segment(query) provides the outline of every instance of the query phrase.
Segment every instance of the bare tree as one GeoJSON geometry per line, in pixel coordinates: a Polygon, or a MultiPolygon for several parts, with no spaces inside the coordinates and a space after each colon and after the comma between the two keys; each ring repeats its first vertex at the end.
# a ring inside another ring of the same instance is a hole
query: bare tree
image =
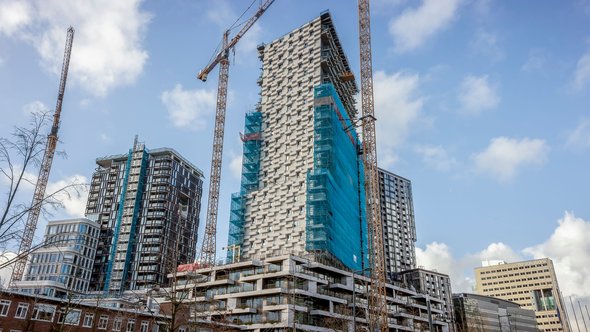
{"type": "MultiPolygon", "coordinates": [[[[0,252],[4,252],[11,243],[18,243],[21,238],[27,214],[34,208],[29,197],[24,197],[22,192],[27,185],[36,186],[36,173],[41,163],[47,140],[47,136],[44,134],[51,120],[49,111],[39,111],[31,113],[29,122],[27,126],[15,127],[9,137],[0,137],[0,185],[8,190],[0,199],[0,252]]],[[[86,185],[81,183],[73,182],[53,192],[48,192],[40,203],[41,212],[45,215],[51,215],[50,211],[63,207],[63,201],[70,198],[74,195],[79,196],[86,185]]],[[[17,257],[9,260],[10,264],[20,257],[17,257]]],[[[65,156],[61,151],[58,155],[65,156]]],[[[29,253],[19,253],[25,255],[29,253]]]]}

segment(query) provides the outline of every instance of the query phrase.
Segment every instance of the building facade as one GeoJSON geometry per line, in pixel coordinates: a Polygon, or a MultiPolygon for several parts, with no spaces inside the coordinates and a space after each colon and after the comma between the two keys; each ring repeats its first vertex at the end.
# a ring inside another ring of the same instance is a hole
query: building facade
{"type": "Polygon", "coordinates": [[[397,273],[416,268],[415,243],[417,239],[413,203],[411,181],[393,173],[379,168],[379,185],[381,201],[383,232],[386,262],[386,270],[390,279],[397,273]]]}
{"type": "Polygon", "coordinates": [[[66,298],[86,293],[89,289],[89,285],[99,234],[99,227],[96,222],[85,218],[58,220],[48,221],[44,237],[44,246],[32,253],[22,281],[15,282],[15,287],[19,292],[42,295],[50,297],[66,298]]]}
{"type": "Polygon", "coordinates": [[[476,290],[478,294],[494,297],[518,303],[522,308],[532,310],[536,313],[537,324],[540,331],[570,331],[567,321],[567,315],[559,288],[552,261],[548,258],[511,263],[495,262],[498,264],[475,268],[476,290]]]}
{"type": "Polygon", "coordinates": [[[366,258],[366,242],[362,240],[365,235],[363,174],[356,131],[351,121],[356,115],[353,96],[358,91],[348,63],[334,28],[330,14],[326,12],[314,20],[268,44],[259,46],[259,54],[262,61],[262,73],[258,82],[261,88],[261,100],[255,111],[246,115],[245,131],[242,137],[244,147],[241,190],[232,197],[229,237],[229,259],[234,262],[244,258],[275,256],[282,253],[304,254],[308,252],[323,253],[337,264],[356,270],[361,269],[366,258]]]}
{"type": "Polygon", "coordinates": [[[75,299],[59,299],[36,295],[0,291],[0,331],[5,332],[50,331],[76,331],[83,332],[106,331],[137,332],[150,332],[167,331],[166,327],[170,325],[170,318],[164,315],[152,313],[140,310],[117,308],[109,308],[99,305],[89,305],[80,303],[75,299]]]}
{"type": "MultiPolygon", "coordinates": [[[[325,262],[311,254],[305,257],[286,255],[249,260],[201,269],[198,265],[180,266],[178,272],[169,276],[177,280],[173,294],[182,294],[183,302],[192,305],[190,318],[195,320],[237,326],[243,331],[261,332],[309,331],[327,332],[336,331],[366,331],[370,322],[367,310],[370,278],[331,266],[331,262],[325,262]]],[[[444,301],[436,298],[430,298],[395,283],[386,285],[389,331],[427,331],[438,332],[449,331],[449,324],[444,321],[444,301]]],[[[165,298],[157,300],[165,302],[165,298]]]]}
{"type": "Polygon", "coordinates": [[[450,279],[448,275],[420,268],[408,270],[400,273],[400,275],[403,279],[404,283],[417,292],[423,294],[427,295],[432,298],[440,299],[445,302],[441,307],[445,312],[440,318],[449,323],[451,330],[453,330],[453,324],[455,320],[454,315],[453,298],[450,279]]]}
{"type": "Polygon", "coordinates": [[[93,175],[86,210],[86,215],[95,218],[100,226],[100,236],[91,281],[91,288],[96,291],[115,293],[126,290],[147,289],[157,285],[166,285],[168,281],[166,275],[180,264],[191,262],[195,259],[203,176],[201,171],[172,149],[166,148],[149,150],[136,140],[133,147],[127,154],[111,156],[97,159],[97,168],[93,175]]]}
{"type": "Polygon", "coordinates": [[[517,303],[486,296],[474,294],[462,293],[453,295],[453,299],[458,331],[471,331],[476,332],[499,331],[503,332],[522,331],[538,332],[534,311],[521,308],[517,303]]]}

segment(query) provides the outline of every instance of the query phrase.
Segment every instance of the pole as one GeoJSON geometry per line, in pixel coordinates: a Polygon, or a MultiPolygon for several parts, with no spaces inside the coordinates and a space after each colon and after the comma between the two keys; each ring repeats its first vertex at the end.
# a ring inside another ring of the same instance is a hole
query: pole
{"type": "Polygon", "coordinates": [[[570,301],[574,316],[574,318],[576,323],[577,329],[578,332],[580,332],[580,329],[579,324],[577,320],[577,317],[575,312],[575,308],[573,304],[573,302],[571,296],[569,296],[570,301]]]}

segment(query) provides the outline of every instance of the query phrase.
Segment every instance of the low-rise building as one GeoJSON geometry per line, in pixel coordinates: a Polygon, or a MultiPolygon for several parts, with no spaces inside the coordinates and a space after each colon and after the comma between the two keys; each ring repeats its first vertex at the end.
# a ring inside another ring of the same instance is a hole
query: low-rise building
{"type": "Polygon", "coordinates": [[[139,309],[123,308],[112,308],[101,306],[100,301],[93,305],[80,303],[79,299],[64,299],[6,291],[0,291],[0,331],[10,332],[41,331],[76,331],[80,332],[101,331],[144,332],[152,332],[165,331],[170,322],[170,317],[139,309]]]}
{"type": "Polygon", "coordinates": [[[453,294],[453,299],[458,331],[499,331],[503,332],[520,331],[527,332],[525,331],[538,332],[534,311],[520,308],[517,303],[491,297],[474,294],[464,293],[460,294],[453,294]]]}
{"type": "Polygon", "coordinates": [[[75,218],[77,219],[57,220],[49,221],[46,227],[43,246],[32,253],[22,281],[15,282],[15,290],[29,294],[37,294],[52,297],[64,298],[86,293],[88,291],[100,228],[96,222],[86,218],[75,218]]]}

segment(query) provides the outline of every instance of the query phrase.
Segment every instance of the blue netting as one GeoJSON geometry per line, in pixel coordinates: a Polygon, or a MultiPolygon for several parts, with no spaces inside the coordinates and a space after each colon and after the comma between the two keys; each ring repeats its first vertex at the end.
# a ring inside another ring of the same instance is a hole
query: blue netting
{"type": "Polygon", "coordinates": [[[314,131],[314,167],[307,175],[307,214],[306,251],[328,251],[349,268],[359,270],[365,266],[363,260],[366,255],[366,225],[364,203],[364,181],[362,164],[358,154],[360,142],[357,134],[332,84],[323,84],[315,88],[314,131]]]}
{"type": "MultiPolygon", "coordinates": [[[[243,149],[242,172],[240,193],[232,193],[230,213],[230,224],[228,238],[228,246],[236,245],[241,246],[243,242],[244,230],[244,213],[245,207],[244,196],[248,193],[259,188],[260,150],[261,142],[262,116],[261,112],[252,112],[246,114],[245,119],[244,133],[241,137],[243,142],[243,149]]],[[[231,261],[233,260],[233,251],[229,250],[227,258],[231,261]]]]}

